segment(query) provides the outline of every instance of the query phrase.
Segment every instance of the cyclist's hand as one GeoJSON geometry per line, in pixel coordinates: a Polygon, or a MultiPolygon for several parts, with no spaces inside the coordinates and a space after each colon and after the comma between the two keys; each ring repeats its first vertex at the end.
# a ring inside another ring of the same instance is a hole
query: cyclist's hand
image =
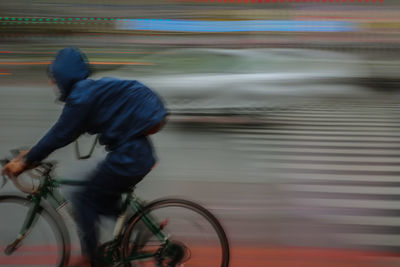
{"type": "Polygon", "coordinates": [[[21,158],[17,157],[5,165],[1,171],[2,175],[6,175],[10,178],[15,178],[27,169],[29,168],[28,164],[21,158]]]}
{"type": "Polygon", "coordinates": [[[30,150],[23,150],[21,151],[20,151],[18,156],[15,158],[19,160],[24,160],[24,158],[29,151],[30,150]]]}

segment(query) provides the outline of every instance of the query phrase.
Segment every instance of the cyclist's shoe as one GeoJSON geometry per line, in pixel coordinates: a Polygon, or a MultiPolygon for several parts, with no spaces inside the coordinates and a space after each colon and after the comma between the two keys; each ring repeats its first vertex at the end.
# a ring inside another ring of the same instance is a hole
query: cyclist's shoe
{"type": "Polygon", "coordinates": [[[113,241],[109,242],[103,243],[103,244],[98,247],[97,247],[94,259],[93,260],[93,264],[95,264],[91,267],[107,267],[116,266],[115,263],[121,262],[121,258],[120,251],[117,244],[113,241]]]}

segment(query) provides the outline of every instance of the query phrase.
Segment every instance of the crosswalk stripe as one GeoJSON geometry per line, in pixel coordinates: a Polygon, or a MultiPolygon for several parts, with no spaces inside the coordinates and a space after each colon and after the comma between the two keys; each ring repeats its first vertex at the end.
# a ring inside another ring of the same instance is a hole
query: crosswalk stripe
{"type": "Polygon", "coordinates": [[[298,101],[285,99],[286,107],[262,108],[253,113],[264,123],[246,126],[226,126],[217,127],[217,131],[228,135],[233,152],[250,160],[250,167],[262,173],[277,185],[291,208],[298,208],[301,215],[311,219],[313,226],[329,229],[336,239],[340,239],[344,246],[353,244],[375,248],[400,248],[400,163],[400,101],[395,97],[372,99],[327,99],[323,101],[302,98],[298,101]]]}

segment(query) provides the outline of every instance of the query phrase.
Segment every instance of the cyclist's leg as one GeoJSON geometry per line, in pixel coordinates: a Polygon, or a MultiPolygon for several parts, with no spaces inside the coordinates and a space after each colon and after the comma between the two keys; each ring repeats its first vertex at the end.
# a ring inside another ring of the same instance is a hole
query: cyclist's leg
{"type": "Polygon", "coordinates": [[[75,220],[78,228],[78,233],[81,245],[82,255],[89,257],[93,254],[98,242],[97,237],[97,222],[99,218],[98,214],[92,203],[93,202],[91,194],[91,185],[86,185],[71,194],[70,201],[73,207],[74,212],[75,216],[75,220]]]}
{"type": "Polygon", "coordinates": [[[114,216],[118,215],[121,199],[121,194],[128,189],[140,181],[143,177],[128,177],[111,174],[100,167],[90,174],[88,178],[89,183],[80,190],[75,192],[71,200],[76,213],[77,224],[80,235],[82,250],[82,254],[93,258],[98,243],[97,224],[100,215],[109,215],[114,216]]]}
{"type": "Polygon", "coordinates": [[[143,176],[135,177],[134,176],[130,177],[113,174],[111,174],[103,169],[100,168],[97,174],[91,178],[90,182],[91,186],[91,197],[93,202],[93,206],[99,215],[106,215],[115,217],[119,215],[121,204],[121,197],[122,193],[127,192],[131,187],[135,186],[138,182],[142,180],[143,176]]]}

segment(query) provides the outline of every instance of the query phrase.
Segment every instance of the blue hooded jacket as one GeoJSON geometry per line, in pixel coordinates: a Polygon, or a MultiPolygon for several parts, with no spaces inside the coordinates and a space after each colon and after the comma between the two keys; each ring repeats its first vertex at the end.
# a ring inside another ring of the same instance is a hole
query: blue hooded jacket
{"type": "Polygon", "coordinates": [[[156,164],[151,143],[146,134],[151,129],[164,120],[167,113],[163,103],[158,95],[140,82],[132,80],[121,80],[113,78],[104,78],[97,80],[87,79],[89,72],[88,64],[83,55],[78,50],[71,48],[65,48],[58,52],[57,56],[50,66],[50,72],[60,91],[60,100],[66,103],[57,122],[39,142],[30,150],[24,159],[29,163],[40,162],[56,149],[66,146],[77,138],[83,133],[98,134],[100,143],[104,145],[109,152],[106,159],[100,167],[112,174],[127,176],[139,176],[144,175],[156,164]]]}

